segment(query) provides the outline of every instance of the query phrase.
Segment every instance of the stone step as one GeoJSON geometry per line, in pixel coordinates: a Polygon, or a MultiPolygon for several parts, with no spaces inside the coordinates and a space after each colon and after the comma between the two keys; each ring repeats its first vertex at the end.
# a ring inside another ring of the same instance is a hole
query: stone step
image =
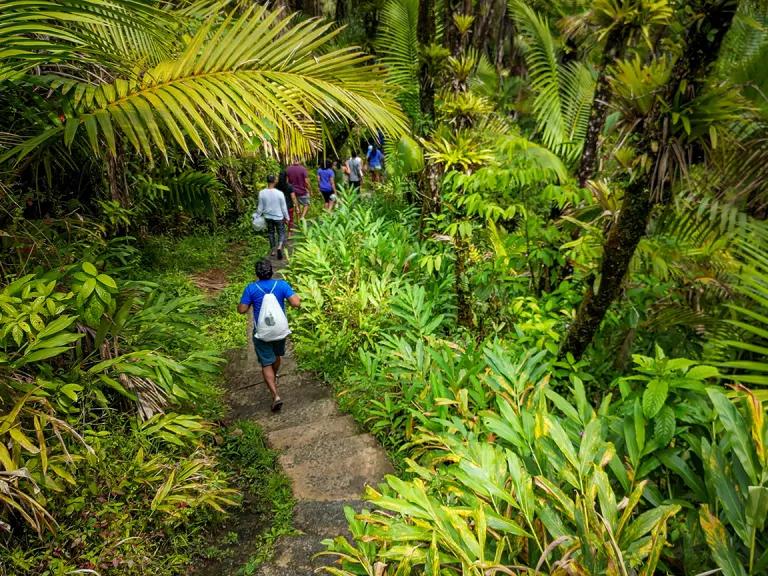
{"type": "Polygon", "coordinates": [[[267,434],[280,429],[290,428],[309,423],[328,420],[341,415],[332,396],[328,395],[312,401],[306,401],[306,398],[292,396],[291,394],[280,392],[285,404],[280,412],[272,413],[266,405],[254,407],[253,417],[267,434]]]}
{"type": "Polygon", "coordinates": [[[320,539],[333,538],[339,535],[344,535],[351,538],[348,532],[348,525],[344,510],[345,507],[351,507],[357,514],[364,508],[365,504],[362,500],[344,500],[340,501],[305,501],[299,502],[295,505],[293,524],[295,528],[303,533],[315,536],[320,539]]]}
{"type": "Polygon", "coordinates": [[[325,440],[305,446],[294,446],[280,455],[279,460],[281,467],[292,480],[294,496],[299,500],[322,501],[358,499],[367,485],[376,485],[383,481],[385,475],[395,472],[385,453],[371,436],[366,434],[358,435],[333,441],[325,440]]]}
{"type": "Polygon", "coordinates": [[[347,415],[340,416],[319,421],[311,422],[288,428],[282,428],[268,433],[268,440],[272,448],[279,450],[287,449],[293,446],[302,446],[328,440],[346,438],[360,434],[357,424],[351,416],[347,415]]]}
{"type": "Polygon", "coordinates": [[[273,559],[267,564],[260,566],[256,572],[257,576],[314,576],[319,568],[334,563],[337,558],[329,555],[315,556],[326,549],[321,543],[321,539],[311,535],[283,536],[276,545],[273,559]]]}

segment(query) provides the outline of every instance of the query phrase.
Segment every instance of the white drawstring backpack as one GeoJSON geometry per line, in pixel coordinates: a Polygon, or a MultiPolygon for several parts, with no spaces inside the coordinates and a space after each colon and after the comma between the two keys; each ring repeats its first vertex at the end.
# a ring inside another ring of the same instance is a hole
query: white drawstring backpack
{"type": "Polygon", "coordinates": [[[254,330],[254,336],[260,340],[270,342],[284,339],[291,333],[286,315],[273,292],[277,284],[276,280],[273,286],[269,293],[265,292],[259,284],[255,284],[264,295],[258,318],[254,330]]]}

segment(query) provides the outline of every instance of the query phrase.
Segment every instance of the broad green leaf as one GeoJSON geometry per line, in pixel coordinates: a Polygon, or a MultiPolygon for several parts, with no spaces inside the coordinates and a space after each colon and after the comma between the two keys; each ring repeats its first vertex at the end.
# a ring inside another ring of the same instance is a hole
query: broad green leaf
{"type": "Polygon", "coordinates": [[[707,392],[724,427],[724,433],[728,439],[731,446],[753,485],[759,484],[759,478],[753,457],[754,451],[747,422],[728,397],[716,388],[709,388],[707,392]]]}
{"type": "Polygon", "coordinates": [[[643,412],[646,418],[652,418],[657,415],[666,402],[668,391],[668,384],[666,380],[658,378],[653,378],[648,384],[643,394],[642,400],[643,412]]]}

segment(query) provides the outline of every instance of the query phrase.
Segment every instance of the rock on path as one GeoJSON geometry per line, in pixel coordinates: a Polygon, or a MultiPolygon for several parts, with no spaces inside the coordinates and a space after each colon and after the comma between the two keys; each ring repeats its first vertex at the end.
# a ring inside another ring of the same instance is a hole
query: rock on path
{"type": "MultiPolygon", "coordinates": [[[[298,536],[281,536],[276,545],[274,559],[258,568],[258,576],[309,576],[320,566],[333,560],[329,557],[312,558],[316,553],[324,549],[320,542],[324,539],[347,533],[347,525],[343,510],[346,505],[360,510],[362,493],[366,485],[378,485],[386,475],[394,472],[385,452],[370,434],[361,432],[352,417],[340,413],[330,387],[298,368],[290,345],[281,367],[278,389],[284,404],[281,412],[275,414],[270,411],[271,397],[264,383],[253,347],[249,345],[232,357],[226,376],[229,386],[229,402],[233,417],[251,419],[262,427],[271,446],[280,451],[279,462],[292,483],[294,496],[297,502],[294,512],[294,527],[301,532],[298,536]]],[[[276,276],[279,263],[275,260],[276,276]]]]}

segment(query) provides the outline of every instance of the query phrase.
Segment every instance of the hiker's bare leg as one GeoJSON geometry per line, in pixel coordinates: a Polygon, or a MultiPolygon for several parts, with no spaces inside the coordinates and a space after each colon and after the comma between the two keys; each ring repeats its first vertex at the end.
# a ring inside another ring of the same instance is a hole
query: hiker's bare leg
{"type": "Polygon", "coordinates": [[[279,373],[279,371],[281,364],[282,358],[281,356],[277,356],[275,361],[272,365],[273,370],[276,377],[279,373]]]}
{"type": "Polygon", "coordinates": [[[279,367],[279,357],[275,363],[275,364],[262,367],[262,371],[264,380],[272,395],[275,401],[279,396],[276,388],[276,384],[275,373],[276,375],[275,366],[279,367]]]}

